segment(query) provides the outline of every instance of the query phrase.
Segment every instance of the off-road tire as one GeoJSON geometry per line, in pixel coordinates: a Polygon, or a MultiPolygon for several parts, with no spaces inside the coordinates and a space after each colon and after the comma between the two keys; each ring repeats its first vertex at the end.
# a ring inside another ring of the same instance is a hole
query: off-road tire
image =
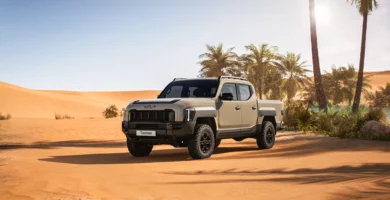
{"type": "Polygon", "coordinates": [[[215,145],[214,149],[218,148],[219,144],[220,146],[221,140],[222,139],[216,139],[215,141],[215,145]]]}
{"type": "Polygon", "coordinates": [[[144,157],[148,156],[151,152],[153,148],[153,146],[152,144],[148,144],[140,142],[133,141],[127,140],[127,145],[129,153],[135,157],[144,157]]]}
{"type": "Polygon", "coordinates": [[[189,140],[188,145],[188,149],[190,156],[194,159],[200,159],[209,158],[212,154],[214,150],[215,144],[215,139],[214,134],[212,129],[209,125],[205,124],[196,124],[194,133],[189,140]]]}
{"type": "Polygon", "coordinates": [[[256,141],[259,149],[268,149],[272,148],[275,142],[275,128],[272,122],[268,121],[263,121],[261,133],[257,135],[256,141]]]}

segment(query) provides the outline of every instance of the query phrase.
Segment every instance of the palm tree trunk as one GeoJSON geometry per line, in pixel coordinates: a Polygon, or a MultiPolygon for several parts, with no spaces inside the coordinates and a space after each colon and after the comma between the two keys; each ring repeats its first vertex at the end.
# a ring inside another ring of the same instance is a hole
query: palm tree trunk
{"type": "Polygon", "coordinates": [[[359,66],[358,77],[355,95],[353,104],[352,109],[353,112],[357,112],[359,108],[361,93],[362,92],[363,80],[364,64],[365,54],[366,40],[367,24],[368,14],[364,12],[363,17],[362,37],[361,44],[360,59],[359,66]]]}
{"type": "Polygon", "coordinates": [[[317,37],[316,29],[315,10],[315,5],[314,0],[309,0],[310,20],[311,43],[312,47],[313,70],[314,74],[314,80],[316,92],[317,100],[319,104],[319,109],[322,110],[327,111],[327,102],[325,94],[323,87],[320,66],[318,50],[317,37]]]}

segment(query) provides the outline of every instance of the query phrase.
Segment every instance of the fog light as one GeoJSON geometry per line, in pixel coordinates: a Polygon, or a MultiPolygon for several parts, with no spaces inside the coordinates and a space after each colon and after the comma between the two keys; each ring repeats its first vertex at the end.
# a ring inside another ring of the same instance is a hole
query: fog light
{"type": "Polygon", "coordinates": [[[170,122],[174,122],[175,120],[175,112],[171,111],[170,111],[168,115],[170,117],[168,118],[170,122]]]}

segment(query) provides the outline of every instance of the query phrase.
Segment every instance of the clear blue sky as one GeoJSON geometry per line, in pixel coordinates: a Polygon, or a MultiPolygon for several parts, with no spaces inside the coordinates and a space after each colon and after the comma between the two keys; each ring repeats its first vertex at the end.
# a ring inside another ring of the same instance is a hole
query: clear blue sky
{"type": "MultiPolygon", "coordinates": [[[[309,30],[308,0],[198,0],[188,1],[176,0],[144,1],[120,0],[0,0],[0,81],[35,89],[44,89],[94,91],[161,89],[175,77],[196,77],[200,68],[198,56],[206,50],[205,45],[223,43],[225,47],[236,47],[236,51],[241,54],[245,52],[244,46],[253,43],[257,44],[264,43],[279,47],[280,52],[292,51],[301,54],[311,68],[311,58],[309,30]]],[[[354,7],[342,0],[315,0],[319,10],[318,23],[318,31],[321,68],[328,71],[334,63],[336,66],[352,64],[358,65],[360,47],[362,18],[354,7]]],[[[380,7],[369,17],[366,62],[366,71],[390,70],[390,2],[386,0],[379,0],[380,7]]]]}

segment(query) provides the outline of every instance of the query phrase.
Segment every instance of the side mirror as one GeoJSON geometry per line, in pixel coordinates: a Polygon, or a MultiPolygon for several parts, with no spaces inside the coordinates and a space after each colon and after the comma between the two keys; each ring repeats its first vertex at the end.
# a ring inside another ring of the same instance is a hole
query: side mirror
{"type": "Polygon", "coordinates": [[[233,94],[231,93],[222,93],[219,97],[219,99],[224,100],[230,101],[233,100],[233,94]]]}

